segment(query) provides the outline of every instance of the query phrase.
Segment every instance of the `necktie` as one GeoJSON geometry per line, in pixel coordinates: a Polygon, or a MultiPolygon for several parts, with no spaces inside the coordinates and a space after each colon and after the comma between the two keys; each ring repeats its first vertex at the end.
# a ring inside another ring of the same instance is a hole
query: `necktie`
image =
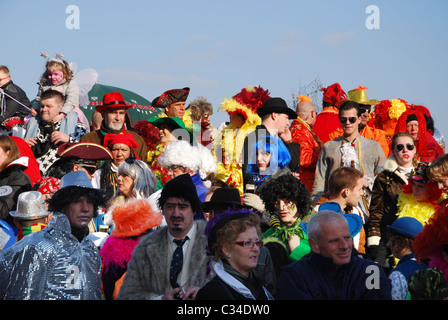
{"type": "Polygon", "coordinates": [[[182,269],[183,261],[183,250],[182,248],[188,237],[185,238],[180,240],[176,239],[172,240],[176,243],[177,246],[173,254],[170,269],[170,282],[173,288],[176,288],[180,286],[177,281],[177,278],[179,274],[182,269]]]}

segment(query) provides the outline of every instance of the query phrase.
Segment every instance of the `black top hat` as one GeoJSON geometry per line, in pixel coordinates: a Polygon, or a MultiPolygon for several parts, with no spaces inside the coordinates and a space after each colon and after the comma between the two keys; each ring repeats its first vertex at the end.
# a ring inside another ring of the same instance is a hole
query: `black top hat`
{"type": "Polygon", "coordinates": [[[297,118],[297,114],[293,110],[288,107],[284,99],[278,97],[274,97],[267,100],[261,108],[257,110],[257,114],[261,117],[262,117],[267,114],[274,113],[283,113],[288,115],[290,119],[295,119],[297,118]]]}
{"type": "Polygon", "coordinates": [[[212,196],[209,201],[204,202],[203,205],[204,211],[208,212],[211,209],[213,209],[218,206],[220,207],[227,206],[228,208],[232,207],[237,208],[243,208],[248,207],[241,203],[241,198],[237,189],[231,188],[219,188],[214,191],[212,196]]]}

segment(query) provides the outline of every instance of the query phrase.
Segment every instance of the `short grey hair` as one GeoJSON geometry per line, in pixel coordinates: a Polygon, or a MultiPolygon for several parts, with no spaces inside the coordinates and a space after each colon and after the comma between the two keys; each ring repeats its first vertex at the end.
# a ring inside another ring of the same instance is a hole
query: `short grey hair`
{"type": "Polygon", "coordinates": [[[307,229],[308,237],[318,242],[320,238],[321,234],[321,227],[322,223],[333,223],[341,221],[345,222],[348,225],[347,221],[343,214],[330,210],[323,210],[316,213],[310,220],[308,224],[307,229]]]}

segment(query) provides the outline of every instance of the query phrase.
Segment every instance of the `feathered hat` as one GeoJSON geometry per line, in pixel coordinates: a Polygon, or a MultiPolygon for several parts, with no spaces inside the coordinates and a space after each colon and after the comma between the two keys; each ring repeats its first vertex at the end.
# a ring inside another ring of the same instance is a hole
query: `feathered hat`
{"type": "Polygon", "coordinates": [[[340,100],[345,99],[347,98],[347,94],[345,92],[341,87],[339,83],[334,83],[326,88],[322,88],[321,90],[324,94],[323,95],[323,102],[325,102],[329,103],[335,107],[337,107],[340,100]]]}
{"type": "Polygon", "coordinates": [[[136,200],[138,199],[132,199],[122,204],[115,206],[112,212],[112,218],[114,222],[114,227],[111,232],[111,236],[116,237],[127,237],[140,235],[152,228],[159,226],[162,221],[162,214],[154,211],[149,203],[146,199],[136,200]]]}
{"type": "Polygon", "coordinates": [[[221,104],[219,109],[226,111],[229,115],[235,113],[241,113],[248,123],[261,124],[261,119],[257,114],[257,110],[262,107],[265,102],[270,98],[269,91],[264,89],[260,86],[249,86],[242,89],[239,93],[235,95],[230,99],[225,98],[221,104]]]}

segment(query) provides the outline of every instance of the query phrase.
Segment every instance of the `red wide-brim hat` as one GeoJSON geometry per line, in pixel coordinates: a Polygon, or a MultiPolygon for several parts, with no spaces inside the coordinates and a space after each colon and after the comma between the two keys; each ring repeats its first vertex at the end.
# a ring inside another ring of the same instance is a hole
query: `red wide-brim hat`
{"type": "Polygon", "coordinates": [[[132,107],[132,105],[124,100],[123,95],[119,92],[112,92],[104,95],[101,104],[95,107],[96,111],[101,113],[103,110],[111,108],[123,108],[123,106],[126,110],[132,107]]]}

